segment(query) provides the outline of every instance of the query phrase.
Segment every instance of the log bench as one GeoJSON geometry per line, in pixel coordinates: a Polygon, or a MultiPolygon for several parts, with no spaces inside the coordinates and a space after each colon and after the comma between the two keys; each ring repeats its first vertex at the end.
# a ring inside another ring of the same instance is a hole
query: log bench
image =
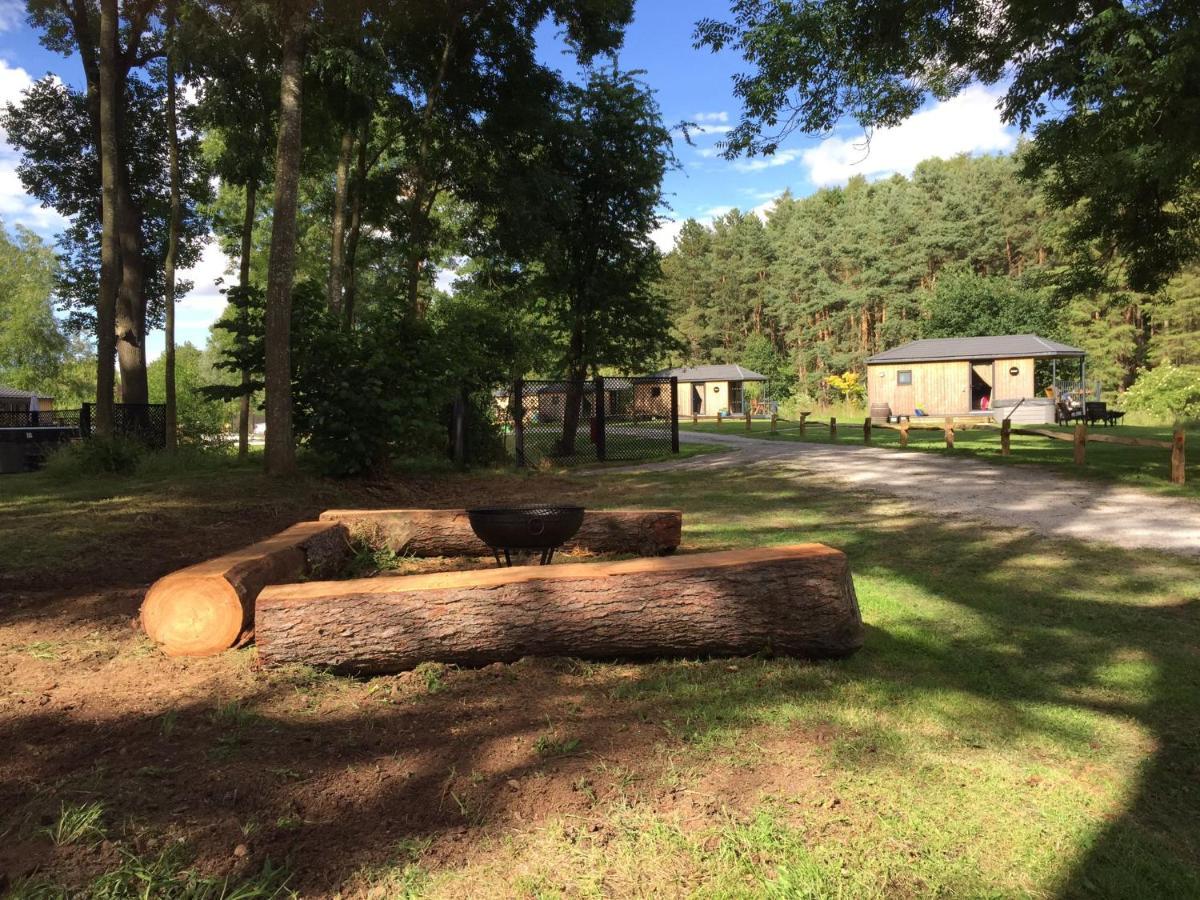
{"type": "Polygon", "coordinates": [[[252,628],[256,598],[266,585],[293,582],[306,577],[331,577],[343,566],[349,549],[347,528],[338,522],[301,522],[267,539],[228,554],[177,571],[157,580],[150,588],[141,608],[141,621],[146,633],[171,656],[204,656],[222,652],[236,645],[252,628]]]}
{"type": "Polygon", "coordinates": [[[299,663],[355,674],[380,674],[408,670],[427,660],[475,666],[533,655],[565,655],[588,658],[654,658],[676,656],[745,655],[765,650],[813,658],[847,656],[862,646],[863,628],[846,555],[819,543],[608,562],[539,566],[270,586],[258,596],[255,634],[261,662],[268,665],[299,663]]]}
{"type": "MultiPolygon", "coordinates": [[[[491,550],[472,532],[466,509],[432,510],[426,509],[343,510],[335,509],[322,512],[321,521],[342,523],[353,531],[364,527],[378,529],[389,549],[424,557],[488,556],[491,550]]],[[[589,509],[576,536],[564,546],[564,550],[580,549],[595,553],[628,553],[643,556],[667,555],[675,551],[681,540],[682,514],[679,510],[595,510],[589,509]]]]}

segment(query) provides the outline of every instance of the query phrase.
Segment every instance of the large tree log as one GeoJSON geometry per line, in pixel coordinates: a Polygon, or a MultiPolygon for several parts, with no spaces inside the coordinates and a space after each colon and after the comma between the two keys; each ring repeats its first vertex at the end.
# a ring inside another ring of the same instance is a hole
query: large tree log
{"type": "MultiPolygon", "coordinates": [[[[487,556],[491,551],[473,533],[465,510],[392,509],[384,510],[334,510],[321,513],[321,520],[345,523],[352,532],[360,529],[377,530],[385,544],[395,552],[405,551],[418,556],[487,556]]],[[[675,551],[681,540],[682,514],[679,510],[589,510],[576,537],[564,546],[565,550],[580,549],[595,553],[628,553],[644,556],[666,555],[675,551]]]]}
{"type": "Polygon", "coordinates": [[[334,522],[301,522],[268,539],[223,556],[171,573],[152,584],[141,609],[141,622],[147,634],[171,656],[202,656],[218,653],[234,646],[253,622],[255,600],[266,585],[291,582],[307,576],[330,577],[342,566],[349,547],[346,527],[334,522]]]}
{"type": "Polygon", "coordinates": [[[845,656],[860,648],[864,633],[846,555],[819,543],[614,562],[525,567],[276,586],[261,591],[256,610],[256,640],[262,662],[269,664],[301,663],[361,674],[399,672],[429,660],[475,666],[529,655],[565,655],[595,658],[635,658],[756,653],[765,650],[808,657],[845,656]]]}

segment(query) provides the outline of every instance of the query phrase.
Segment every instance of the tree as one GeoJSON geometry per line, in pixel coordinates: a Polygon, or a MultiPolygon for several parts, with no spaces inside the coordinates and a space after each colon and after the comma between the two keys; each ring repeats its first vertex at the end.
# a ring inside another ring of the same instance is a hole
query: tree
{"type": "Polygon", "coordinates": [[[177,447],[177,419],[175,323],[176,266],[182,221],[181,183],[179,153],[179,128],[176,105],[176,67],[177,43],[176,0],[168,0],[166,15],[166,62],[165,66],[170,206],[167,249],[164,269],[165,291],[165,349],[164,356],[165,378],[165,411],[166,449],[172,453],[177,447]]]}
{"type": "Polygon", "coordinates": [[[668,345],[669,325],[663,308],[655,300],[650,287],[659,274],[659,255],[649,235],[659,222],[664,172],[672,162],[671,141],[652,95],[627,72],[591,72],[585,86],[564,85],[554,134],[548,135],[543,168],[547,189],[538,211],[543,224],[535,256],[539,269],[532,282],[561,352],[559,367],[568,382],[560,453],[573,454],[586,376],[604,367],[633,368],[657,357],[668,345]]]}
{"type": "Polygon", "coordinates": [[[273,208],[270,260],[267,277],[265,345],[266,435],[266,468],[271,475],[289,475],[295,466],[295,448],[292,430],[290,345],[291,300],[295,261],[297,195],[301,161],[301,131],[303,71],[311,0],[282,0],[281,9],[282,40],[279,118],[275,165],[275,194],[273,208]]]}
{"type": "MultiPolygon", "coordinates": [[[[97,426],[106,429],[113,395],[112,357],[115,351],[120,363],[122,394],[128,402],[145,402],[145,336],[148,329],[161,322],[164,314],[165,261],[170,211],[169,170],[162,80],[144,76],[162,53],[155,2],[140,0],[117,9],[106,2],[102,8],[82,0],[65,3],[29,0],[30,23],[41,31],[41,42],[52,51],[80,57],[87,87],[81,92],[50,76],[35,83],[18,104],[9,104],[2,119],[10,141],[24,153],[18,172],[27,191],[72,221],[59,240],[60,261],[57,296],[73,329],[95,331],[97,338],[97,426]],[[104,237],[104,175],[106,167],[102,149],[109,144],[109,238],[104,237]]],[[[206,229],[195,213],[195,204],[208,194],[208,177],[196,167],[197,140],[192,136],[179,141],[183,210],[177,269],[195,262],[206,229]]],[[[175,293],[182,294],[190,287],[181,281],[175,293]]]]}
{"type": "Polygon", "coordinates": [[[1064,323],[1059,310],[1045,291],[1038,291],[1009,278],[998,276],[980,276],[968,270],[959,269],[941,274],[926,307],[928,317],[923,329],[923,336],[932,338],[949,337],[967,337],[1032,333],[1052,339],[1063,338],[1064,323]]]}
{"type": "Polygon", "coordinates": [[[1045,177],[1048,198],[1060,208],[1076,211],[1071,233],[1077,244],[1098,244],[1103,258],[1122,255],[1132,288],[1154,290],[1200,254],[1200,7],[1189,0],[1155,0],[1134,4],[1076,1],[1050,5],[1032,0],[963,4],[947,0],[858,2],[778,3],[771,0],[733,0],[732,21],[702,20],[695,29],[696,46],[739,49],[751,70],[734,78],[734,91],[743,104],[743,116],[724,144],[727,154],[773,153],[791,132],[824,133],[848,115],[867,130],[895,126],[920,108],[928,96],[949,99],[973,80],[1008,83],[1001,109],[1005,121],[1035,133],[1033,144],[1024,161],[1026,174],[1045,177]]]}
{"type": "Polygon", "coordinates": [[[53,314],[52,296],[56,275],[57,263],[51,250],[30,230],[18,226],[14,237],[0,226],[0,384],[24,390],[51,391],[59,380],[68,352],[68,342],[53,314]]]}

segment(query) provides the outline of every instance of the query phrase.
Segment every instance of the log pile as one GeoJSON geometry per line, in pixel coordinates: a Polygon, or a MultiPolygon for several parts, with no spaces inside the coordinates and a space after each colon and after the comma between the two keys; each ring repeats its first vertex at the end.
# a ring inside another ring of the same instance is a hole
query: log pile
{"type": "MultiPolygon", "coordinates": [[[[322,512],[321,521],[343,523],[353,532],[360,531],[379,535],[389,549],[422,557],[488,556],[491,552],[472,532],[466,511],[461,509],[439,510],[405,509],[379,510],[335,510],[322,512]]],[[[681,539],[682,513],[677,510],[589,510],[575,538],[564,546],[564,551],[583,550],[594,553],[656,556],[670,554],[678,547],[681,539]]]]}
{"type": "Polygon", "coordinates": [[[168,574],[152,585],[141,608],[141,622],[147,634],[171,656],[202,656],[218,653],[236,645],[253,627],[255,600],[266,585],[293,582],[306,577],[332,577],[342,566],[349,548],[347,529],[337,522],[301,522],[265,540],[229,554],[168,574]]]}
{"type": "Polygon", "coordinates": [[[565,655],[593,658],[654,658],[670,656],[743,655],[764,651],[815,658],[845,656],[862,646],[863,628],[846,556],[819,543],[614,562],[525,567],[273,586],[262,590],[257,603],[256,636],[261,661],[269,665],[301,663],[362,675],[408,670],[425,661],[478,665],[536,655],[565,655]]]}

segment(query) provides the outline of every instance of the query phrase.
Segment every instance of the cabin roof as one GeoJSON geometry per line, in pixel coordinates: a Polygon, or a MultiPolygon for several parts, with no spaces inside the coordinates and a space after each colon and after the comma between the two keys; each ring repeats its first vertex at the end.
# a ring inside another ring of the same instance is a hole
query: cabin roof
{"type": "Polygon", "coordinates": [[[1084,350],[1032,334],[926,339],[914,341],[869,357],[866,361],[868,365],[899,363],[934,362],[938,361],[1009,358],[1056,358],[1085,356],[1084,350]]]}
{"type": "Polygon", "coordinates": [[[768,377],[736,364],[720,364],[689,367],[670,368],[654,373],[655,377],[675,377],[680,382],[733,381],[768,381],[768,377]]]}

